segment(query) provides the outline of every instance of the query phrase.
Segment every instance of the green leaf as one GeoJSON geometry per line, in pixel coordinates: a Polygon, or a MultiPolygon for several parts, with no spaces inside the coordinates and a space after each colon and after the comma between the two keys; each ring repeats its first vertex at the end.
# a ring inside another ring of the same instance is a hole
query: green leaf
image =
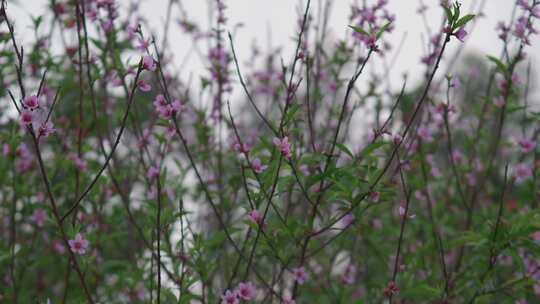
{"type": "Polygon", "coordinates": [[[498,59],[492,56],[488,55],[487,58],[494,63],[495,63],[498,69],[505,74],[506,74],[507,69],[504,63],[503,63],[498,59]]]}
{"type": "Polygon", "coordinates": [[[363,149],[360,153],[360,157],[364,158],[369,155],[375,150],[385,145],[385,142],[381,141],[380,141],[370,144],[363,149]]]}
{"type": "Polygon", "coordinates": [[[353,154],[347,146],[341,143],[336,143],[336,147],[339,148],[339,149],[347,154],[352,158],[354,157],[353,154]]]}
{"type": "Polygon", "coordinates": [[[369,36],[369,34],[363,29],[359,27],[355,26],[348,25],[352,29],[356,32],[364,35],[369,36]]]}
{"type": "Polygon", "coordinates": [[[450,9],[447,7],[443,5],[448,22],[448,23],[452,24],[453,22],[453,15],[450,9]]]}
{"type": "Polygon", "coordinates": [[[459,19],[454,26],[454,29],[456,29],[460,27],[464,26],[469,22],[475,18],[475,15],[473,14],[469,14],[459,19]]]}
{"type": "Polygon", "coordinates": [[[381,37],[384,32],[389,28],[392,23],[393,22],[389,21],[384,25],[383,25],[379,31],[377,32],[376,36],[377,40],[381,37]]]}

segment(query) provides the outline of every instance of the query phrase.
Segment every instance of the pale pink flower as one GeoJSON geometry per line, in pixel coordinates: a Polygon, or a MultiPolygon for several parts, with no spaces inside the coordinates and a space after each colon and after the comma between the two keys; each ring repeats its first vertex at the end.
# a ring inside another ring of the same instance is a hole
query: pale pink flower
{"type": "Polygon", "coordinates": [[[182,103],[180,100],[174,99],[171,105],[171,106],[173,110],[177,113],[182,113],[186,111],[187,109],[188,108],[184,105],[182,103]]]}
{"type": "Polygon", "coordinates": [[[431,129],[426,126],[423,125],[418,128],[418,135],[422,140],[426,142],[430,142],[433,141],[432,133],[431,129]]]}
{"type": "Polygon", "coordinates": [[[2,146],[2,155],[6,157],[10,154],[10,145],[6,143],[5,142],[2,146]]]}
{"type": "Polygon", "coordinates": [[[524,163],[520,163],[516,165],[514,169],[514,173],[516,180],[517,183],[520,183],[532,177],[532,170],[530,165],[524,163]]]}
{"type": "Polygon", "coordinates": [[[72,160],[76,168],[80,171],[86,171],[87,167],[87,164],[85,160],[77,155],[73,154],[68,157],[71,161],[72,160]]]}
{"type": "Polygon", "coordinates": [[[256,292],[254,284],[250,282],[241,282],[236,289],[236,293],[241,299],[246,300],[250,300],[254,298],[255,296],[255,292],[256,292]]]}
{"type": "Polygon", "coordinates": [[[152,56],[146,55],[143,57],[142,64],[142,68],[151,71],[155,71],[156,67],[156,64],[152,56]]]}
{"type": "Polygon", "coordinates": [[[138,81],[137,85],[140,91],[145,92],[149,92],[152,88],[150,84],[145,81],[141,79],[141,80],[138,81]]]}
{"type": "Polygon", "coordinates": [[[398,212],[400,216],[404,216],[406,212],[406,208],[402,206],[399,206],[398,211],[398,212]]]}
{"type": "Polygon", "coordinates": [[[238,296],[236,292],[237,291],[232,291],[228,290],[221,296],[222,300],[222,304],[238,304],[239,302],[238,296]]]}
{"type": "Polygon", "coordinates": [[[458,164],[462,162],[463,160],[463,154],[458,150],[456,150],[452,152],[452,158],[454,162],[454,163],[458,164]]]}
{"type": "Polygon", "coordinates": [[[306,281],[308,279],[308,275],[304,267],[300,267],[292,269],[292,274],[293,272],[294,279],[298,284],[303,285],[306,281]]]}
{"type": "Polygon", "coordinates": [[[342,281],[346,284],[350,285],[354,283],[355,281],[357,270],[356,266],[352,264],[349,264],[346,268],[344,272],[341,277],[342,281]]]}
{"type": "Polygon", "coordinates": [[[463,27],[460,27],[454,34],[459,41],[464,42],[464,40],[468,33],[467,32],[463,27]]]}
{"type": "Polygon", "coordinates": [[[285,296],[283,299],[282,304],[296,304],[296,301],[295,300],[290,298],[290,296],[285,296]]]}
{"type": "Polygon", "coordinates": [[[535,147],[535,142],[530,139],[526,138],[523,138],[519,140],[518,143],[521,148],[522,153],[526,154],[533,150],[535,147]]]}
{"type": "Polygon", "coordinates": [[[285,137],[281,139],[277,138],[274,138],[273,141],[274,145],[279,149],[281,153],[284,157],[289,158],[291,157],[291,149],[288,137],[285,137]]]}
{"type": "Polygon", "coordinates": [[[168,119],[172,116],[173,110],[172,106],[170,105],[162,94],[158,94],[155,98],[153,102],[154,107],[159,116],[162,118],[168,119]]]}
{"type": "Polygon", "coordinates": [[[267,166],[262,164],[260,160],[261,159],[256,158],[252,160],[251,165],[255,173],[259,174],[263,172],[267,167],[267,166]]]}
{"type": "Polygon", "coordinates": [[[53,247],[56,252],[61,255],[65,253],[66,249],[64,245],[61,241],[57,240],[56,239],[53,243],[53,247]]]}
{"type": "Polygon", "coordinates": [[[530,234],[529,237],[533,239],[535,242],[540,243],[540,231],[536,231],[536,232],[530,234]]]}
{"type": "Polygon", "coordinates": [[[32,220],[36,225],[38,227],[43,227],[44,224],[47,218],[47,214],[46,210],[39,208],[37,209],[35,209],[32,216],[32,220]]]}
{"type": "Polygon", "coordinates": [[[262,221],[262,216],[260,212],[256,209],[255,209],[248,212],[248,218],[252,221],[257,224],[260,224],[262,221]]]}
{"type": "Polygon", "coordinates": [[[148,179],[153,180],[159,177],[160,171],[160,170],[157,166],[153,165],[148,169],[147,174],[148,179]]]}
{"type": "Polygon", "coordinates": [[[537,283],[533,285],[533,290],[534,294],[537,298],[540,297],[540,283],[537,283]]]}
{"type": "Polygon", "coordinates": [[[380,197],[380,193],[377,191],[371,191],[368,196],[368,198],[371,202],[375,203],[379,202],[380,197]]]}
{"type": "Polygon", "coordinates": [[[29,96],[26,96],[23,100],[23,105],[27,108],[32,110],[38,108],[39,104],[37,96],[33,95],[29,96]]]}
{"type": "Polygon", "coordinates": [[[48,136],[56,131],[52,122],[50,121],[46,121],[39,126],[38,131],[38,138],[47,138],[48,136]]]}
{"type": "Polygon", "coordinates": [[[84,254],[87,252],[89,245],[89,241],[84,238],[80,233],[77,233],[77,234],[74,239],[68,241],[71,251],[78,254],[84,254]]]}
{"type": "Polygon", "coordinates": [[[392,281],[390,281],[387,285],[384,290],[384,294],[388,297],[389,297],[398,293],[399,291],[399,289],[396,283],[392,281]]]}
{"type": "Polygon", "coordinates": [[[143,283],[139,282],[136,287],[135,289],[135,293],[138,300],[142,301],[146,299],[147,291],[143,283]]]}
{"type": "Polygon", "coordinates": [[[505,105],[506,102],[503,96],[498,96],[493,99],[493,102],[496,107],[501,108],[505,105]]]}
{"type": "Polygon", "coordinates": [[[353,214],[349,212],[342,218],[342,222],[345,227],[347,227],[351,225],[354,222],[355,218],[353,214]]]}
{"type": "Polygon", "coordinates": [[[22,110],[20,114],[20,120],[23,125],[27,126],[33,123],[35,119],[35,116],[33,112],[29,110],[22,110]]]}

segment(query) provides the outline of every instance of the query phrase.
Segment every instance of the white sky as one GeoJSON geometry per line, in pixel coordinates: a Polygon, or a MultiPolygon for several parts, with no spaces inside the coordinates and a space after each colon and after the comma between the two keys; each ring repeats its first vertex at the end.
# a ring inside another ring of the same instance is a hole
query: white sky
{"type": "MultiPolygon", "coordinates": [[[[306,0],[225,0],[228,7],[227,12],[231,29],[235,24],[242,23],[243,27],[236,32],[235,43],[240,61],[248,58],[253,40],[257,41],[263,51],[268,46],[270,33],[272,46],[284,46],[286,61],[292,56],[294,44],[291,43],[296,31],[297,14],[300,2],[306,4],[306,0]]],[[[389,0],[390,11],[396,15],[396,30],[387,37],[396,48],[405,34],[406,39],[397,60],[392,76],[393,86],[398,86],[403,72],[408,72],[412,79],[418,79],[423,71],[423,67],[419,62],[425,39],[425,29],[423,21],[416,12],[419,5],[419,0],[389,0]]],[[[494,28],[499,20],[508,21],[514,4],[514,0],[486,0],[484,12],[487,17],[480,19],[474,31],[468,38],[466,51],[498,56],[501,46],[494,28]]],[[[19,0],[17,4],[11,2],[8,12],[17,25],[17,37],[25,41],[34,38],[29,30],[30,16],[42,13],[49,0],[19,0]]],[[[161,34],[169,0],[140,0],[143,14],[157,30],[159,40],[161,34]]],[[[333,35],[343,38],[347,28],[350,4],[357,0],[333,0],[333,7],[329,27],[333,29],[333,35]]],[[[169,40],[175,52],[175,61],[180,62],[191,45],[191,40],[181,32],[174,21],[171,26],[169,40]]],[[[188,13],[190,18],[201,21],[204,29],[208,29],[208,0],[181,0],[188,13]]],[[[440,0],[422,0],[429,6],[428,19],[433,28],[440,24],[441,9],[438,4],[440,0]]],[[[531,42],[533,46],[528,52],[534,68],[539,66],[540,43],[537,35],[531,42]]],[[[196,60],[191,60],[186,69],[179,72],[186,78],[191,73],[201,73],[203,66],[196,60]]],[[[480,0],[461,0],[463,13],[468,13],[470,7],[475,3],[477,8],[480,0]]],[[[316,15],[319,0],[312,0],[312,12],[316,15]]],[[[173,13],[173,21],[179,20],[179,12],[175,9],[173,13]]],[[[116,0],[123,7],[128,4],[129,0],[116,0]]],[[[452,42],[453,47],[460,44],[456,42],[452,42]]]]}

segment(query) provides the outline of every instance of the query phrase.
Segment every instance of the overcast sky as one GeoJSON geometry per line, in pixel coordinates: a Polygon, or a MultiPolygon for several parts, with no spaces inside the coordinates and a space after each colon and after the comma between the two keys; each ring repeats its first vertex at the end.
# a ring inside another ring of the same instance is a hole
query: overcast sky
{"type": "MultiPolygon", "coordinates": [[[[225,0],[230,27],[241,22],[244,26],[236,32],[235,41],[239,57],[246,59],[250,54],[250,47],[255,39],[264,50],[268,45],[270,32],[272,46],[285,46],[285,56],[292,56],[292,40],[296,32],[296,22],[299,5],[307,0],[225,0]]],[[[388,38],[396,47],[404,36],[406,36],[403,47],[398,57],[392,76],[393,81],[399,81],[402,73],[407,72],[414,78],[423,72],[419,59],[422,54],[425,26],[416,11],[420,2],[416,0],[389,0],[389,8],[396,16],[396,29],[388,38]]],[[[473,32],[468,38],[466,50],[481,55],[488,54],[498,56],[501,46],[494,28],[499,20],[508,21],[514,4],[514,0],[487,0],[484,11],[486,17],[479,20],[473,32]]],[[[49,0],[23,0],[9,7],[10,13],[17,25],[17,35],[20,39],[27,40],[32,38],[32,34],[28,30],[30,20],[29,16],[42,13],[49,0]]],[[[350,4],[355,0],[333,0],[330,27],[334,36],[343,38],[347,29],[350,4]]],[[[169,0],[141,0],[142,13],[161,34],[169,0]]],[[[199,21],[208,29],[208,0],[180,0],[191,18],[199,21]]],[[[175,59],[180,62],[192,42],[182,33],[174,22],[170,30],[170,41],[175,53],[175,59]]],[[[439,0],[423,0],[428,6],[428,19],[431,25],[435,27],[440,24],[441,10],[438,4],[439,0]]],[[[537,35],[531,42],[533,46],[528,52],[534,68],[539,66],[539,56],[533,54],[540,54],[540,41],[537,35]]],[[[201,65],[194,58],[186,68],[180,72],[186,77],[192,72],[201,71],[201,65]]],[[[462,0],[463,10],[468,13],[471,6],[476,3],[476,10],[480,1],[462,0]]],[[[319,0],[313,0],[313,8],[312,12],[316,13],[319,0]]],[[[125,6],[130,2],[127,0],[116,0],[120,5],[125,6]]],[[[174,21],[179,19],[178,10],[173,10],[174,21]]],[[[460,45],[456,41],[451,46],[460,45]]]]}

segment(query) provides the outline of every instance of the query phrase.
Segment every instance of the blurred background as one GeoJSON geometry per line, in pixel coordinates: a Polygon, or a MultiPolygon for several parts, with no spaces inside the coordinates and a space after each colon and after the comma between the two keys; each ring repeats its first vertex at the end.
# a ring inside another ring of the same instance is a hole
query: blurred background
{"type": "MultiPolygon", "coordinates": [[[[234,30],[235,26],[242,26],[236,30],[235,42],[240,58],[250,55],[250,49],[255,41],[262,49],[268,47],[283,47],[287,54],[292,54],[294,45],[292,42],[296,35],[298,15],[307,1],[301,0],[226,0],[229,30],[234,30]]],[[[425,4],[428,25],[435,29],[440,25],[442,11],[437,0],[426,0],[422,1],[412,0],[389,0],[389,10],[396,15],[395,31],[386,37],[394,45],[394,52],[403,39],[403,45],[397,57],[392,78],[398,80],[403,72],[408,72],[412,78],[421,77],[422,66],[419,59],[425,47],[426,31],[424,20],[416,11],[425,4]]],[[[491,0],[487,1],[461,0],[463,12],[477,12],[483,6],[483,13],[466,42],[466,51],[482,55],[486,54],[499,55],[502,45],[495,30],[498,21],[509,22],[515,1],[509,0],[491,0]]],[[[28,40],[33,38],[31,27],[31,17],[40,15],[50,2],[46,0],[25,0],[23,1],[9,1],[10,14],[14,17],[19,39],[28,40]]],[[[331,11],[329,27],[333,36],[343,39],[347,30],[351,4],[359,0],[331,0],[331,11]]],[[[144,15],[160,40],[167,13],[169,0],[138,0],[144,15]]],[[[176,50],[175,60],[181,60],[186,54],[192,42],[190,38],[181,32],[178,22],[182,19],[176,5],[172,7],[169,44],[176,50]]],[[[199,23],[203,29],[210,29],[208,14],[212,11],[214,1],[196,0],[182,0],[181,2],[190,20],[199,23]]],[[[535,36],[531,41],[532,47],[529,52],[534,70],[539,63],[540,45],[539,36],[535,36]]],[[[187,74],[197,70],[199,62],[190,60],[186,70],[180,72],[187,74]]],[[[312,0],[312,13],[316,14],[323,0],[312,0]]],[[[128,0],[115,0],[119,5],[126,7],[132,2],[128,0]]],[[[452,43],[453,48],[457,47],[458,43],[452,43]]]]}

